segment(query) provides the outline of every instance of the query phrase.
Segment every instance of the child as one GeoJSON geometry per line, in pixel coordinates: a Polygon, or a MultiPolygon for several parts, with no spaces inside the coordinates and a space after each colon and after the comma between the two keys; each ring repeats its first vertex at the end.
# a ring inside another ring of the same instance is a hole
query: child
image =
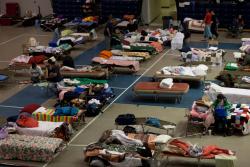
{"type": "Polygon", "coordinates": [[[32,65],[30,69],[31,79],[32,83],[36,83],[40,82],[40,80],[43,75],[43,70],[42,72],[41,67],[34,63],[32,63],[32,65]]]}

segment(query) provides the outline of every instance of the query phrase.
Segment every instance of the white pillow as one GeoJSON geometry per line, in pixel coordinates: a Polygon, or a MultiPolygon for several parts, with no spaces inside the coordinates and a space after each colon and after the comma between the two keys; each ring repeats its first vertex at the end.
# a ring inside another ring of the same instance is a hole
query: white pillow
{"type": "Polygon", "coordinates": [[[38,109],[33,112],[36,113],[43,113],[47,112],[47,109],[44,107],[39,107],[38,109]]]}
{"type": "Polygon", "coordinates": [[[160,88],[171,88],[173,84],[173,79],[171,78],[165,78],[167,79],[163,79],[160,83],[160,88]]]}
{"type": "Polygon", "coordinates": [[[172,137],[168,135],[160,135],[156,137],[154,141],[156,143],[163,143],[161,144],[167,143],[171,138],[172,140],[172,137]]]}

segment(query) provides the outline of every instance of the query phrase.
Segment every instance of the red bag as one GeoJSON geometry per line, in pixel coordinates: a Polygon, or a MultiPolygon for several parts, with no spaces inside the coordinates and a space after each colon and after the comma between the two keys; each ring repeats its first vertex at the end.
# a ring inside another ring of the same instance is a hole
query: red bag
{"type": "Polygon", "coordinates": [[[43,64],[43,63],[46,59],[47,58],[43,55],[39,55],[37,56],[33,56],[30,58],[28,63],[31,64],[33,63],[38,64],[43,64]]]}
{"type": "Polygon", "coordinates": [[[31,117],[25,116],[24,115],[20,116],[20,117],[16,122],[18,126],[23,127],[29,128],[38,127],[38,121],[31,117]]]}
{"type": "Polygon", "coordinates": [[[30,105],[26,105],[21,111],[22,112],[26,112],[31,114],[36,110],[41,107],[40,105],[36,104],[28,104],[30,105]]]}

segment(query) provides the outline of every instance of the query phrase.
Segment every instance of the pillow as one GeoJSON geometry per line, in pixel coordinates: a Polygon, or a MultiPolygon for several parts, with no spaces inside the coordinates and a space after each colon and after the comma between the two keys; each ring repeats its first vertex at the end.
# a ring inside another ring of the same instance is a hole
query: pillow
{"type": "Polygon", "coordinates": [[[171,138],[172,140],[172,137],[168,135],[160,135],[156,137],[154,141],[156,143],[163,143],[161,144],[167,143],[171,138]]]}
{"type": "Polygon", "coordinates": [[[26,112],[31,114],[36,110],[41,107],[40,105],[36,104],[31,104],[27,105],[24,107],[23,108],[21,111],[22,112],[26,112]]]}
{"type": "Polygon", "coordinates": [[[171,78],[168,78],[164,79],[161,81],[159,86],[161,87],[159,88],[171,88],[173,85],[173,79],[171,78]]]}

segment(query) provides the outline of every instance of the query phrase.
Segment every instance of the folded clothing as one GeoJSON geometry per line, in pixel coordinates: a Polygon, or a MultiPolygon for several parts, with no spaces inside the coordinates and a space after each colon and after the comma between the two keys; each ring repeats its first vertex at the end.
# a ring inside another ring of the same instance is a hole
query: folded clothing
{"type": "Polygon", "coordinates": [[[100,52],[100,57],[107,59],[110,59],[108,58],[112,57],[112,52],[110,51],[104,50],[100,52]]]}

